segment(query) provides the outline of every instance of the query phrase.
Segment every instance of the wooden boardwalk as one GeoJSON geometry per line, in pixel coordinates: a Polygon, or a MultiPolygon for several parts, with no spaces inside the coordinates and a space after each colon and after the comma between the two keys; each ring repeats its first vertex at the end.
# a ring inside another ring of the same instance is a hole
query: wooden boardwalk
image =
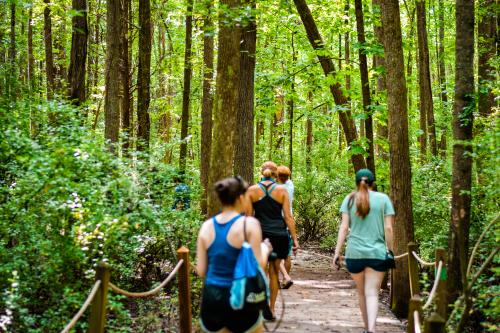
{"type": "MultiPolygon", "coordinates": [[[[293,260],[292,277],[295,283],[289,290],[283,290],[283,296],[285,300],[285,312],[283,321],[276,332],[283,333],[318,332],[339,332],[344,333],[351,332],[361,333],[363,329],[354,283],[350,278],[349,274],[344,270],[337,271],[332,269],[331,263],[327,258],[316,256],[310,252],[300,252],[293,260]]],[[[377,324],[377,333],[391,332],[400,333],[405,332],[403,325],[390,311],[385,304],[381,304],[377,324]]],[[[277,306],[277,314],[279,318],[281,306],[277,306]]],[[[272,330],[274,323],[268,323],[268,328],[272,330]]]]}

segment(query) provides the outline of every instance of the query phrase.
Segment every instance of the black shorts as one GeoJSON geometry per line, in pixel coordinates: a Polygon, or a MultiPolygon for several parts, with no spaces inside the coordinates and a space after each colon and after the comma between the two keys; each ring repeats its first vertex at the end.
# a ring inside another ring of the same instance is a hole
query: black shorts
{"type": "Polygon", "coordinates": [[[350,273],[356,274],[362,272],[365,268],[369,267],[377,271],[382,272],[387,272],[388,268],[385,260],[379,259],[346,259],[346,263],[347,269],[350,273]]]}
{"type": "Polygon", "coordinates": [[[232,332],[238,333],[242,333],[255,330],[261,323],[263,319],[260,311],[234,310],[231,307],[229,302],[230,294],[230,287],[225,288],[209,285],[205,285],[203,291],[200,317],[201,327],[204,332],[214,333],[226,328],[232,332]]]}
{"type": "Polygon", "coordinates": [[[264,239],[268,238],[270,241],[272,245],[273,249],[272,251],[277,254],[277,258],[280,259],[286,259],[289,255],[289,239],[288,235],[278,236],[272,236],[264,233],[263,235],[263,239],[264,239]]]}

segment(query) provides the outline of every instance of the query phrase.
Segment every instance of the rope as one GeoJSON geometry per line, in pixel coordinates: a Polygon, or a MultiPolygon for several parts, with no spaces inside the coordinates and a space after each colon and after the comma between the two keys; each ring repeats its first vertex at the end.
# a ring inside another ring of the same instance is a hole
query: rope
{"type": "Polygon", "coordinates": [[[394,259],[397,260],[405,257],[408,256],[408,252],[405,252],[405,253],[395,256],[394,259]]]}
{"type": "Polygon", "coordinates": [[[417,333],[421,333],[421,328],[419,312],[416,309],[413,314],[414,316],[414,332],[417,333]]]}
{"type": "Polygon", "coordinates": [[[426,266],[434,266],[435,264],[435,262],[427,262],[423,260],[423,259],[419,257],[415,251],[412,251],[412,253],[415,258],[421,265],[426,266]]]}
{"type": "Polygon", "coordinates": [[[129,297],[137,298],[150,296],[156,294],[172,280],[182,265],[184,261],[182,258],[181,260],[179,260],[177,264],[173,270],[169,275],[160,285],[153,289],[145,292],[130,292],[122,289],[110,282],[109,285],[110,289],[119,294],[129,297]]]}
{"type": "Polygon", "coordinates": [[[61,332],[62,333],[66,333],[70,331],[80,318],[86,310],[94,298],[101,284],[101,280],[97,280],[94,285],[90,293],[80,309],[66,326],[61,332]]]}
{"type": "Polygon", "coordinates": [[[443,265],[443,261],[439,261],[439,262],[435,278],[434,284],[432,288],[427,301],[423,307],[424,311],[426,309],[430,306],[432,302],[435,297],[439,282],[441,278],[441,274],[443,265]]]}

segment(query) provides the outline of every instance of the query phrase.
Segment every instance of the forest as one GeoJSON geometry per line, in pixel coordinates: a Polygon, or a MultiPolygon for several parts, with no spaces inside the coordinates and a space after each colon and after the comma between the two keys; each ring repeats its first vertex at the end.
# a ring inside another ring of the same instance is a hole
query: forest
{"type": "MultiPolygon", "coordinates": [[[[449,332],[498,332],[500,328],[500,237],[498,180],[500,175],[499,71],[500,65],[498,0],[0,0],[0,332],[59,332],[81,306],[91,288],[98,262],[107,262],[113,269],[114,281],[131,290],[148,290],[176,265],[176,248],[187,246],[194,260],[197,234],[202,221],[220,210],[211,185],[221,178],[239,174],[251,184],[258,180],[260,164],[268,160],[290,167],[296,188],[294,212],[301,244],[314,244],[329,254],[335,248],[342,199],[354,189],[354,171],[367,167],[375,173],[378,190],[389,194],[396,210],[394,230],[396,254],[406,252],[408,242],[417,242],[422,258],[433,259],[435,247],[445,247],[448,259],[447,284],[449,318],[446,325],[449,332]],[[190,205],[176,210],[179,183],[188,185],[190,205]]],[[[109,293],[107,332],[176,332],[178,300],[175,285],[165,289],[161,297],[133,300],[109,293]]],[[[407,317],[409,297],[407,262],[391,274],[391,308],[398,317],[407,317]]],[[[201,279],[192,276],[192,313],[199,311],[201,279]]],[[[432,283],[434,272],[429,271],[419,283],[424,287],[432,283]]],[[[86,332],[87,320],[78,321],[73,332],[86,332]]]]}

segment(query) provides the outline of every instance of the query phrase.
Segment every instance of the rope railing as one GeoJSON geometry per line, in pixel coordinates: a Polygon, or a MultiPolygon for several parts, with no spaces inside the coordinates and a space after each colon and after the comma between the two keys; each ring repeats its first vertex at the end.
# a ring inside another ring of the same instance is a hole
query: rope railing
{"type": "Polygon", "coordinates": [[[167,284],[173,280],[175,276],[178,276],[179,322],[179,333],[190,333],[192,329],[190,289],[190,270],[192,266],[189,261],[189,250],[182,246],[177,252],[178,261],[174,268],[167,277],[156,287],[151,290],[144,292],[131,292],[122,289],[110,282],[110,267],[104,263],[99,264],[96,271],[96,281],[90,293],[80,309],[60,333],[68,333],[75,325],[82,316],[90,304],[91,306],[91,313],[89,319],[88,332],[93,333],[104,333],[106,324],[107,298],[108,288],[121,295],[134,298],[151,296],[159,293],[167,284]]]}
{"type": "Polygon", "coordinates": [[[181,259],[172,271],[165,280],[158,285],[158,286],[151,290],[144,292],[131,292],[120,288],[114,284],[110,282],[109,285],[110,289],[117,293],[127,297],[136,298],[141,298],[151,296],[156,294],[160,292],[175,276],[179,270],[185,260],[181,259]]]}
{"type": "Polygon", "coordinates": [[[415,251],[412,251],[412,254],[419,263],[423,266],[434,266],[435,264],[435,262],[429,262],[425,261],[420,257],[418,255],[415,251]]]}
{"type": "Polygon", "coordinates": [[[421,331],[420,316],[419,311],[415,310],[413,313],[414,321],[414,332],[417,333],[421,333],[421,331]]]}
{"type": "Polygon", "coordinates": [[[70,331],[81,317],[84,313],[93,300],[97,293],[101,284],[101,280],[97,280],[94,285],[89,294],[87,298],[79,310],[74,316],[71,320],[61,332],[62,333],[66,333],[70,331]]]}
{"type": "Polygon", "coordinates": [[[438,288],[441,278],[443,265],[443,261],[439,261],[438,266],[438,267],[435,278],[434,283],[428,298],[426,302],[423,307],[424,310],[428,308],[432,303],[436,295],[436,292],[438,288]]]}
{"type": "Polygon", "coordinates": [[[398,255],[394,256],[395,261],[396,260],[401,259],[407,256],[408,256],[408,252],[405,252],[405,253],[398,255]]]}

